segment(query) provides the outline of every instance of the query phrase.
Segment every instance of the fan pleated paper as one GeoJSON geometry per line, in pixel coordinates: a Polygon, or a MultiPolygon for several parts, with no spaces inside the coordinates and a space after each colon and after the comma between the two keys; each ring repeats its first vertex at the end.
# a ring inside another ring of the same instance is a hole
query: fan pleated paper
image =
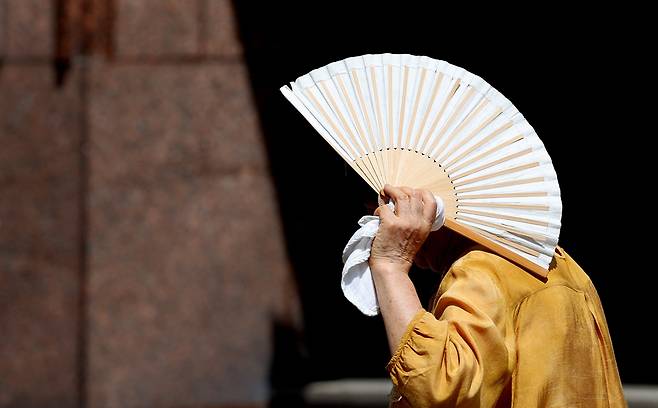
{"type": "Polygon", "coordinates": [[[562,207],[558,182],[551,160],[537,134],[512,103],[481,78],[447,62],[421,56],[390,54],[378,54],[348,58],[314,70],[281,89],[282,93],[349,165],[378,193],[386,183],[427,189],[443,199],[446,212],[445,226],[479,243],[533,272],[546,276],[558,240],[562,207]]]}

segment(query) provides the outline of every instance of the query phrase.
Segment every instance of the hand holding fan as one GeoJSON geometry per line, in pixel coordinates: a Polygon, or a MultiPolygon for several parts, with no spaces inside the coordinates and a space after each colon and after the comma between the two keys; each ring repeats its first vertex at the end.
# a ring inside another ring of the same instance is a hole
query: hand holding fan
{"type": "Polygon", "coordinates": [[[446,62],[413,55],[381,54],[348,58],[314,70],[280,89],[284,95],[349,165],[378,193],[386,183],[426,189],[441,197],[445,205],[445,226],[481,244],[533,272],[546,276],[559,236],[561,212],[560,190],[551,160],[537,134],[510,101],[479,77],[446,62]]]}

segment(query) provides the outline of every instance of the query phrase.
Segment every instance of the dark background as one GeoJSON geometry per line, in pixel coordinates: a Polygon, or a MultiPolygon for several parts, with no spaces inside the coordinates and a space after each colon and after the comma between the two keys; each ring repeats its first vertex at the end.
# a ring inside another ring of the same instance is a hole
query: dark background
{"type": "MultiPolygon", "coordinates": [[[[388,354],[381,319],[364,317],[342,297],[339,285],[341,250],[365,210],[362,200],[373,193],[343,166],[338,157],[278,92],[278,88],[315,68],[343,58],[368,53],[411,53],[446,60],[483,77],[512,101],[538,132],[553,160],[560,182],[564,209],[560,243],[590,275],[603,301],[623,383],[658,383],[651,333],[656,311],[653,242],[649,235],[654,184],[649,175],[650,152],[642,147],[651,137],[643,114],[646,104],[641,71],[644,65],[643,33],[631,25],[636,17],[625,10],[613,9],[582,12],[571,8],[535,10],[485,10],[470,4],[455,8],[444,4],[314,3],[287,6],[280,1],[256,6],[238,2],[237,13],[254,91],[257,100],[282,213],[288,249],[301,290],[307,351],[297,363],[309,370],[309,377],[297,381],[355,376],[383,376],[388,354]]],[[[437,277],[417,271],[412,272],[425,300],[435,287],[437,277]]],[[[275,383],[290,381],[291,350],[280,349],[286,367],[274,367],[275,383]]]]}

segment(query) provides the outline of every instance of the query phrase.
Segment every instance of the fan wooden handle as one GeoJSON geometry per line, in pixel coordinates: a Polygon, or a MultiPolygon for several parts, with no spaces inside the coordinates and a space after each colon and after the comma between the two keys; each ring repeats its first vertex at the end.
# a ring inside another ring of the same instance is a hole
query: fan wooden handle
{"type": "Polygon", "coordinates": [[[548,275],[548,271],[516,253],[506,248],[494,241],[474,231],[469,228],[458,223],[453,220],[446,219],[444,226],[478,243],[502,256],[521,267],[540,276],[545,279],[548,275]]]}

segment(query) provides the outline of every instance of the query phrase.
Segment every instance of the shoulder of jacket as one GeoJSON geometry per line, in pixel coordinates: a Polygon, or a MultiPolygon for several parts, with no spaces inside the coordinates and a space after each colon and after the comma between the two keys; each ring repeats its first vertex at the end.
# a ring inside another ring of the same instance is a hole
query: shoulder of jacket
{"type": "Polygon", "coordinates": [[[493,253],[478,249],[474,249],[465,254],[452,264],[451,269],[476,269],[484,271],[495,272],[500,266],[500,260],[505,261],[503,258],[493,253]]]}
{"type": "Polygon", "coordinates": [[[486,276],[489,279],[509,297],[511,302],[513,303],[545,287],[546,285],[527,271],[508,260],[494,253],[484,250],[476,249],[470,251],[455,262],[450,269],[450,273],[456,278],[460,275],[476,275],[482,277],[486,276]]]}
{"type": "Polygon", "coordinates": [[[502,283],[498,277],[499,272],[502,268],[499,264],[501,258],[496,255],[483,250],[471,250],[453,263],[447,272],[444,281],[448,283],[457,279],[465,279],[477,277],[483,278],[499,287],[502,283]]]}

